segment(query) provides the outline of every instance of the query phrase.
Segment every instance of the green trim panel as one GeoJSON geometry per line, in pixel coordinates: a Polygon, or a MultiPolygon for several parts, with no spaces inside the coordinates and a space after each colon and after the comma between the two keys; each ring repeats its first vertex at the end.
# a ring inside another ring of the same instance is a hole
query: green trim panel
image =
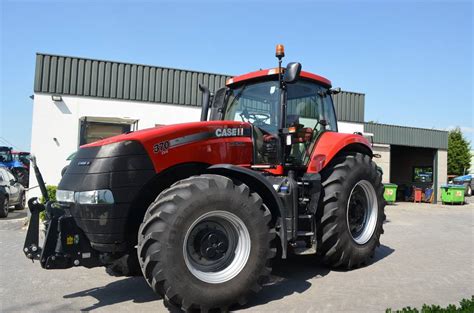
{"type": "Polygon", "coordinates": [[[105,98],[153,102],[183,105],[200,106],[202,101],[201,95],[197,88],[199,83],[206,85],[213,91],[225,85],[226,80],[232,76],[159,67],[89,59],[45,54],[36,54],[34,92],[44,93],[96,97],[105,98]]]}
{"type": "Polygon", "coordinates": [[[383,124],[375,123],[364,123],[364,132],[374,134],[373,142],[375,143],[406,146],[432,148],[437,149],[447,149],[448,145],[448,132],[434,129],[427,129],[383,124]]]}

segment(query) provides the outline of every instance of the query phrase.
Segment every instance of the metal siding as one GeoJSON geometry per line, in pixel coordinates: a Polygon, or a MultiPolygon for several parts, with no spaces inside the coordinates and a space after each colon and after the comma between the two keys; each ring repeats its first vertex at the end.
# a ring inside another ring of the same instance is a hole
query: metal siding
{"type": "Polygon", "coordinates": [[[363,94],[351,92],[342,91],[342,92],[333,96],[333,101],[337,118],[342,121],[357,122],[364,122],[364,107],[365,95],[363,94]]]}
{"type": "Polygon", "coordinates": [[[186,74],[186,78],[185,89],[186,90],[184,103],[191,104],[191,88],[192,74],[191,72],[187,72],[186,74]]]}
{"type": "Polygon", "coordinates": [[[97,61],[93,61],[91,67],[91,74],[90,91],[90,95],[93,96],[97,96],[97,92],[98,74],[98,63],[97,61]]]}
{"type": "Polygon", "coordinates": [[[155,96],[154,101],[156,102],[160,102],[161,100],[162,76],[162,70],[161,68],[157,68],[156,71],[156,75],[155,92],[155,96]]]}
{"type": "Polygon", "coordinates": [[[142,99],[140,100],[147,101],[148,101],[149,85],[149,78],[150,68],[148,67],[144,67],[143,70],[143,76],[142,95],[142,99]]]}
{"type": "Polygon", "coordinates": [[[161,97],[159,101],[163,103],[166,103],[167,99],[166,97],[168,82],[168,69],[163,69],[161,74],[161,83],[162,81],[161,88],[161,97]]]}
{"type": "Polygon", "coordinates": [[[83,95],[84,76],[84,60],[79,60],[78,62],[78,66],[77,83],[77,95],[83,95]]]}
{"type": "Polygon", "coordinates": [[[34,88],[34,92],[41,92],[42,75],[43,71],[43,56],[41,55],[37,55],[36,58],[35,75],[34,88]]]}
{"type": "Polygon", "coordinates": [[[442,149],[447,149],[448,143],[448,132],[434,129],[425,129],[392,125],[373,123],[365,123],[364,128],[365,132],[374,133],[374,142],[382,144],[398,145],[429,148],[442,149]]]}
{"type": "Polygon", "coordinates": [[[180,71],[176,70],[174,74],[174,79],[173,98],[173,103],[175,104],[179,104],[179,91],[182,87],[180,84],[179,75],[180,77],[180,71]]]}
{"type": "Polygon", "coordinates": [[[186,85],[186,75],[185,71],[180,71],[180,75],[179,79],[180,81],[179,86],[179,96],[178,103],[185,103],[186,85]]]}
{"type": "Polygon", "coordinates": [[[148,100],[150,101],[154,101],[155,89],[156,70],[155,68],[154,68],[150,68],[150,74],[149,89],[148,100]]]}
{"type": "Polygon", "coordinates": [[[129,99],[131,100],[135,100],[136,98],[137,88],[137,66],[133,65],[132,64],[130,71],[130,90],[129,99]]]}
{"type": "Polygon", "coordinates": [[[77,94],[77,90],[78,66],[78,60],[76,59],[72,59],[71,64],[71,73],[70,90],[70,94],[75,95],[77,94]]]}
{"type": "Polygon", "coordinates": [[[98,75],[96,92],[98,97],[103,97],[104,93],[105,79],[105,62],[99,62],[98,65],[98,75]]]}
{"type": "Polygon", "coordinates": [[[43,62],[42,72],[41,87],[41,91],[44,92],[51,92],[48,88],[49,80],[49,76],[50,66],[49,61],[50,63],[50,58],[49,56],[45,56],[43,62]]]}
{"type": "Polygon", "coordinates": [[[51,60],[50,64],[49,83],[49,91],[50,89],[52,93],[56,93],[56,88],[55,84],[57,75],[57,57],[52,57],[51,60]]]}
{"type": "Polygon", "coordinates": [[[60,58],[59,60],[58,58],[57,71],[57,76],[55,90],[56,88],[56,93],[63,93],[63,84],[64,76],[63,78],[64,72],[64,58],[60,58]]]}
{"type": "Polygon", "coordinates": [[[84,87],[83,92],[85,96],[90,96],[91,94],[90,90],[91,85],[92,71],[92,62],[91,60],[87,60],[85,61],[84,78],[84,87]]]}
{"type": "Polygon", "coordinates": [[[63,93],[68,94],[70,93],[70,89],[71,73],[71,58],[66,58],[64,68],[64,74],[63,89],[63,93]]]}

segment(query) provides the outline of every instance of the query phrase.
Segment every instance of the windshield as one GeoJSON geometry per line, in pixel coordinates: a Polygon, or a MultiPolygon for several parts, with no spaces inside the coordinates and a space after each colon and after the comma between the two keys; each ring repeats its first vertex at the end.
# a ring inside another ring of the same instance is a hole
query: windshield
{"type": "Polygon", "coordinates": [[[253,84],[245,85],[235,89],[231,89],[227,98],[226,113],[225,111],[224,120],[230,120],[248,122],[270,133],[277,133],[278,127],[279,115],[280,91],[278,81],[269,81],[253,84]]]}
{"type": "MultiPolygon", "coordinates": [[[[302,165],[307,163],[316,140],[323,131],[337,131],[337,123],[331,96],[327,93],[328,89],[314,82],[305,80],[300,80],[295,83],[287,85],[286,127],[296,126],[300,130],[312,135],[306,140],[293,142],[286,156],[286,161],[298,165],[302,165]]],[[[278,80],[247,84],[228,90],[224,102],[225,113],[224,120],[229,120],[249,122],[265,133],[277,135],[278,133],[281,110],[281,93],[278,80]]],[[[257,131],[256,137],[260,137],[257,131]]],[[[257,146],[263,145],[257,142],[257,146]]]]}

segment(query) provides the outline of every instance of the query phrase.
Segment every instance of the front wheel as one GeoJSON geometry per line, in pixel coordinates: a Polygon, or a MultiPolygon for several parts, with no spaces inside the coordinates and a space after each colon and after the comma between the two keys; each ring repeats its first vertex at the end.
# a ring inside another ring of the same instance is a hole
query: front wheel
{"type": "Polygon", "coordinates": [[[472,188],[470,183],[468,184],[467,185],[465,189],[465,196],[469,196],[468,197],[472,196],[472,188]]]}
{"type": "Polygon", "coordinates": [[[7,197],[5,196],[1,196],[0,194],[0,218],[3,218],[8,217],[9,209],[9,202],[7,197]]]}
{"type": "Polygon", "coordinates": [[[182,180],[160,194],[154,203],[149,207],[139,231],[138,254],[143,273],[150,286],[168,302],[185,310],[198,309],[205,311],[215,309],[225,310],[235,303],[243,304],[251,293],[259,291],[271,272],[270,259],[276,255],[276,249],[271,246],[276,232],[271,224],[271,214],[257,194],[251,192],[246,184],[236,184],[228,178],[217,175],[201,175],[182,180]]]}
{"type": "Polygon", "coordinates": [[[323,191],[322,203],[317,215],[318,246],[319,254],[323,256],[323,261],[333,267],[340,267],[348,269],[355,268],[367,263],[374,254],[376,247],[380,245],[379,240],[383,230],[383,223],[385,219],[382,177],[375,164],[369,156],[358,153],[337,157],[327,168],[322,171],[323,191]]]}

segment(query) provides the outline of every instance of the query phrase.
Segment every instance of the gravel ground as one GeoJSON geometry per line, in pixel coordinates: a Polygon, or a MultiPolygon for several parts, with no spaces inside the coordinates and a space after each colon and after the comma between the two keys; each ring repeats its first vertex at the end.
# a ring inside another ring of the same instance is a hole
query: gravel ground
{"type": "MultiPolygon", "coordinates": [[[[321,266],[311,257],[295,257],[275,263],[271,283],[245,306],[235,309],[239,312],[382,312],[387,308],[399,309],[406,306],[419,307],[424,303],[446,305],[474,295],[474,235],[473,231],[474,201],[473,196],[465,206],[455,206],[403,203],[387,206],[386,211],[388,219],[384,227],[386,232],[382,237],[382,245],[377,251],[373,264],[353,271],[330,271],[321,266]]],[[[21,250],[25,234],[22,224],[26,213],[17,211],[10,214],[9,218],[0,220],[0,312],[57,312],[91,310],[98,312],[167,312],[160,298],[154,294],[141,277],[125,278],[109,277],[102,268],[89,269],[81,268],[50,271],[42,270],[37,262],[33,264],[24,257],[21,250]]]]}

